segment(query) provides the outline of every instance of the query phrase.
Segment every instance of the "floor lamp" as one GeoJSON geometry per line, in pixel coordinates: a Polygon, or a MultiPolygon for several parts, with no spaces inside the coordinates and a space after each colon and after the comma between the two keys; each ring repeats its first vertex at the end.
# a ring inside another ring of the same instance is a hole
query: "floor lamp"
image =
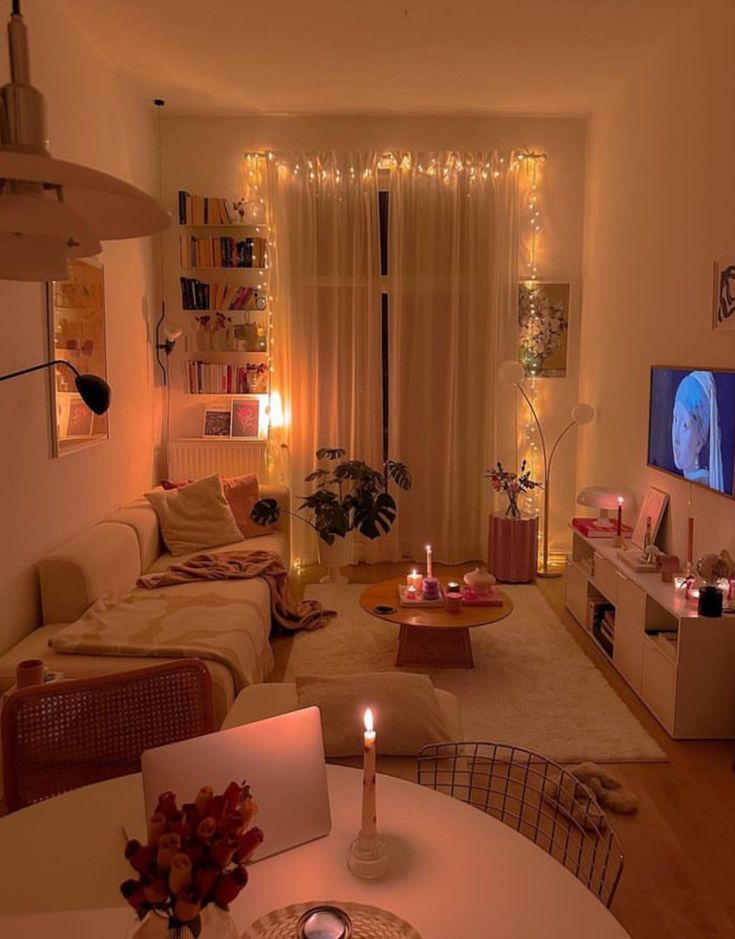
{"type": "Polygon", "coordinates": [[[554,456],[561,441],[573,427],[591,422],[594,417],[594,409],[590,404],[579,403],[572,409],[571,420],[558,435],[548,450],[541,423],[532,402],[521,383],[526,376],[524,367],[520,362],[510,359],[501,365],[498,373],[499,381],[505,385],[514,385],[527,404],[538,431],[543,460],[543,491],[544,495],[543,516],[543,533],[542,562],[536,574],[541,577],[561,577],[562,569],[549,567],[549,527],[550,481],[551,468],[554,456]]]}

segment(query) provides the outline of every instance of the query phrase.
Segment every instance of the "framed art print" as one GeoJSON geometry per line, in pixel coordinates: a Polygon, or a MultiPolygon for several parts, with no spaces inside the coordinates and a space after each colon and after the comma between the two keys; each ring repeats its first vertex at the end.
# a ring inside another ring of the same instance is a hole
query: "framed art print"
{"type": "Polygon", "coordinates": [[[202,436],[207,437],[229,438],[231,433],[231,414],[230,409],[221,408],[205,408],[204,413],[202,436]]]}
{"type": "Polygon", "coordinates": [[[535,281],[522,281],[518,286],[519,357],[528,377],[565,377],[567,368],[567,346],[570,298],[570,283],[546,283],[535,281]]]}
{"type": "Polygon", "coordinates": [[[657,536],[669,498],[668,494],[654,487],[649,487],[640,508],[639,512],[631,539],[632,544],[642,548],[644,544],[647,518],[651,517],[651,531],[652,543],[655,543],[657,536]]]}
{"type": "MultiPolygon", "coordinates": [[[[69,276],[66,280],[50,282],[47,291],[49,354],[51,359],[59,359],[67,362],[82,374],[90,373],[107,379],[104,274],[103,266],[91,260],[73,260],[69,266],[69,276]]],[[[87,408],[77,392],[73,370],[64,366],[57,366],[49,371],[51,400],[53,452],[56,457],[105,440],[109,437],[109,414],[97,415],[87,408]]]]}
{"type": "Polygon", "coordinates": [[[231,406],[232,421],[231,426],[231,434],[233,438],[258,440],[264,437],[261,426],[261,400],[257,397],[240,397],[233,399],[231,406]]]}
{"type": "Polygon", "coordinates": [[[713,263],[713,330],[735,330],[735,253],[717,260],[713,263]]]}

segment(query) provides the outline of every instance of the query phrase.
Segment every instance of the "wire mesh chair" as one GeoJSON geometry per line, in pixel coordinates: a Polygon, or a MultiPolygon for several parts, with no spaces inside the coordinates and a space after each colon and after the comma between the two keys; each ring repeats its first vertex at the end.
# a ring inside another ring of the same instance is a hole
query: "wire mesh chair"
{"type": "Polygon", "coordinates": [[[211,679],[205,665],[200,660],[182,660],[131,671],[29,687],[10,694],[2,709],[3,774],[7,809],[12,811],[78,787],[139,771],[141,754],[147,749],[215,731],[211,679]]]}
{"type": "Polygon", "coordinates": [[[562,864],[590,889],[608,908],[612,903],[623,869],[622,845],[592,792],[566,769],[541,755],[521,747],[485,742],[457,742],[427,745],[418,755],[417,778],[419,784],[453,796],[493,816],[531,840],[562,864]]]}

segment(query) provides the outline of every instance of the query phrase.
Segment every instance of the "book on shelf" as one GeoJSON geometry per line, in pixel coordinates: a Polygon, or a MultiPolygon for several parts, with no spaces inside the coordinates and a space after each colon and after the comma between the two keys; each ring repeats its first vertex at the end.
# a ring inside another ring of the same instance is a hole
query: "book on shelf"
{"type": "Polygon", "coordinates": [[[235,222],[227,199],[193,195],[185,191],[179,191],[178,195],[179,215],[179,224],[205,225],[212,224],[230,225],[235,222]]]}
{"type": "Polygon", "coordinates": [[[199,360],[190,360],[185,363],[187,389],[190,394],[267,394],[267,368],[261,363],[247,363],[239,365],[206,362],[199,360]]]}
{"type": "Polygon", "coordinates": [[[180,280],[182,309],[187,310],[229,310],[260,311],[265,309],[267,305],[267,297],[264,291],[247,286],[217,282],[207,282],[181,276],[180,280]]]}
{"type": "Polygon", "coordinates": [[[261,269],[265,267],[266,253],[266,239],[259,237],[250,237],[238,240],[230,236],[199,237],[195,235],[180,235],[180,264],[185,267],[204,267],[261,269]]]}
{"type": "MultiPolygon", "coordinates": [[[[588,538],[616,538],[617,530],[615,519],[609,519],[607,525],[601,524],[601,520],[596,517],[574,517],[572,520],[572,526],[588,538]]],[[[622,523],[621,528],[621,533],[623,537],[630,538],[633,532],[633,528],[622,523]]]]}

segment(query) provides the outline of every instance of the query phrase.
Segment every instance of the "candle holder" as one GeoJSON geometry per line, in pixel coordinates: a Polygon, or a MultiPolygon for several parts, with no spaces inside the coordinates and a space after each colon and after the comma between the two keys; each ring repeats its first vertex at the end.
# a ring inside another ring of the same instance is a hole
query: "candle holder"
{"type": "Polygon", "coordinates": [[[389,860],[389,855],[384,841],[379,836],[371,837],[364,837],[361,832],[350,844],[347,862],[348,868],[353,875],[362,879],[372,880],[383,876],[387,869],[389,860]]]}

